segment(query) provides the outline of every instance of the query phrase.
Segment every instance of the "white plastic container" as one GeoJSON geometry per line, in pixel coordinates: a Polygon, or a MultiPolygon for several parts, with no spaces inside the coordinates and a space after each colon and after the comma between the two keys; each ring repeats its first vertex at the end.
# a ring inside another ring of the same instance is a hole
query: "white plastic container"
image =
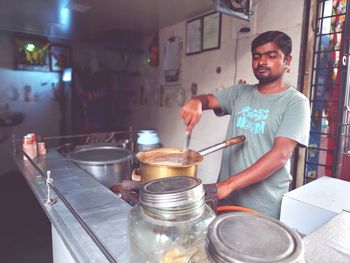
{"type": "Polygon", "coordinates": [[[285,194],[282,199],[280,220],[291,228],[304,235],[308,235],[322,225],[329,221],[343,210],[350,210],[350,204],[349,200],[350,192],[350,182],[330,177],[324,176],[285,194]]]}
{"type": "Polygon", "coordinates": [[[138,132],[137,147],[137,152],[161,147],[161,145],[158,133],[157,132],[155,129],[143,129],[138,132]]]}

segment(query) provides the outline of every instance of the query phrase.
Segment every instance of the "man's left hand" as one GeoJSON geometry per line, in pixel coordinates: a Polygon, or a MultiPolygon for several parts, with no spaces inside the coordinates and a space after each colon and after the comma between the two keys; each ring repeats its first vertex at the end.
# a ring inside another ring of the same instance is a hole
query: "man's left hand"
{"type": "Polygon", "coordinates": [[[228,196],[231,192],[231,190],[227,183],[226,184],[224,180],[223,182],[219,182],[216,184],[217,190],[217,199],[220,200],[228,196]]]}

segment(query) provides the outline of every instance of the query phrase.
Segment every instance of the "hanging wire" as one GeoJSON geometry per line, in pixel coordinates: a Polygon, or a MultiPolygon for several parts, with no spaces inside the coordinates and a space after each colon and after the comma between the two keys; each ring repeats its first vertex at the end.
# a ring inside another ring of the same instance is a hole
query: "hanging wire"
{"type": "Polygon", "coordinates": [[[236,84],[237,74],[237,54],[238,46],[239,34],[242,33],[246,33],[250,32],[250,28],[248,27],[243,27],[241,28],[239,29],[241,30],[238,30],[236,38],[235,48],[234,57],[234,83],[232,84],[236,84]]]}

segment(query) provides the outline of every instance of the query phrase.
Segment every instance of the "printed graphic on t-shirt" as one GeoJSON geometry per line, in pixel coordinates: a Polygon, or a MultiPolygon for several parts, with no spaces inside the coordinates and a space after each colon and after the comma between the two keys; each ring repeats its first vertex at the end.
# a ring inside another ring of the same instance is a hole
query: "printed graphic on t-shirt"
{"type": "Polygon", "coordinates": [[[236,123],[236,127],[238,127],[247,130],[256,134],[262,134],[264,133],[266,120],[268,118],[269,114],[269,109],[256,109],[249,106],[244,106],[238,113],[238,115],[236,123]]]}

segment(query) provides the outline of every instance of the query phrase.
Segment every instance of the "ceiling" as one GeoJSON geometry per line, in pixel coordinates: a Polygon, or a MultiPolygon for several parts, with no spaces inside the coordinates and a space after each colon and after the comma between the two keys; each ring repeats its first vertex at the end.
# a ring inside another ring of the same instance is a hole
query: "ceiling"
{"type": "Polygon", "coordinates": [[[0,30],[4,30],[29,33],[59,38],[64,38],[68,39],[72,38],[85,39],[94,37],[102,32],[107,32],[114,29],[121,29],[146,34],[154,32],[158,29],[196,16],[214,9],[212,0],[0,0],[0,30]]]}

